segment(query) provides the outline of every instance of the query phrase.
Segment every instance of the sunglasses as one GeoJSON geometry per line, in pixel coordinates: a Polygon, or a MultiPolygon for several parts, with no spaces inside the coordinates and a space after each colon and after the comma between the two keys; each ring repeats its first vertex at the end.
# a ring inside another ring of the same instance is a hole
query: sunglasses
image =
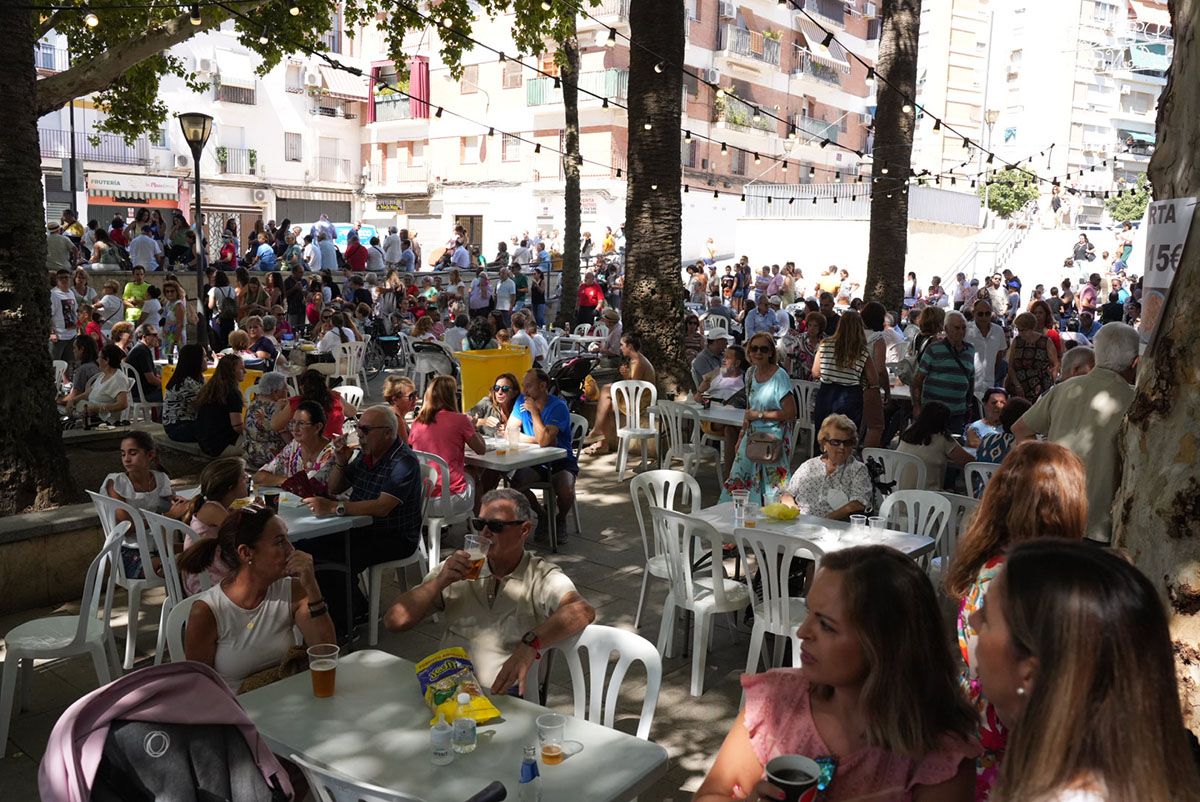
{"type": "Polygon", "coordinates": [[[975,313],[975,317],[990,317],[994,313],[985,310],[975,313]]]}
{"type": "Polygon", "coordinates": [[[752,353],[771,353],[775,350],[770,346],[755,345],[749,347],[748,351],[752,353]]]}
{"type": "Polygon", "coordinates": [[[834,447],[853,446],[856,441],[849,439],[840,439],[830,438],[825,442],[829,445],[834,447]]]}
{"type": "Polygon", "coordinates": [[[493,385],[493,391],[498,393],[502,392],[506,393],[511,392],[515,389],[511,386],[505,385],[493,385]]]}
{"type": "Polygon", "coordinates": [[[486,529],[495,533],[501,532],[505,527],[517,525],[524,523],[524,521],[516,520],[488,519],[474,517],[470,519],[470,526],[476,531],[482,531],[486,529]]]}

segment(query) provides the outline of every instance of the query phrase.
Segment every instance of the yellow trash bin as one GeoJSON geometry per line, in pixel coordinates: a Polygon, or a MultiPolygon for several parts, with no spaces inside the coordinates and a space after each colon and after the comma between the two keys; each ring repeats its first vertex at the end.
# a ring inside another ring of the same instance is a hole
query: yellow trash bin
{"type": "Polygon", "coordinates": [[[523,376],[532,366],[532,354],[526,346],[511,346],[505,348],[461,351],[454,354],[460,365],[463,412],[467,411],[489,393],[496,377],[500,374],[508,372],[514,374],[520,381],[523,376]]]}
{"type": "MultiPolygon", "coordinates": [[[[244,393],[246,389],[256,384],[259,378],[263,375],[263,371],[257,370],[247,369],[244,378],[238,388],[244,393]]],[[[161,376],[162,386],[165,388],[173,375],[175,368],[174,364],[161,365],[161,376]]],[[[204,376],[205,380],[211,379],[215,372],[215,367],[210,367],[204,371],[204,376]]]]}

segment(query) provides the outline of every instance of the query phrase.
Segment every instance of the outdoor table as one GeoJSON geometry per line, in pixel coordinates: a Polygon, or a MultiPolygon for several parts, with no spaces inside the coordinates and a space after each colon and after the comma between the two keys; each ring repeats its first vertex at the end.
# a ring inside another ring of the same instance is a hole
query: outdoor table
{"type": "MultiPolygon", "coordinates": [[[[254,386],[265,371],[247,368],[243,379],[239,386],[239,390],[243,393],[250,387],[254,386]]],[[[165,388],[173,375],[176,366],[160,359],[155,361],[156,366],[160,368],[162,386],[165,388]]],[[[210,380],[215,372],[215,366],[206,369],[203,374],[205,381],[210,380]]]]}
{"type": "MultiPolygon", "coordinates": [[[[507,694],[491,697],[503,718],[478,726],[478,746],[472,753],[455,755],[452,764],[438,767],[430,762],[430,712],[421,694],[413,662],[379,651],[366,649],[340,658],[336,673],[335,696],[315,699],[307,671],[237,697],[271,750],[284,758],[293,753],[324,765],[357,780],[419,797],[427,802],[462,802],[495,780],[503,782],[514,800],[524,747],[537,744],[535,719],[547,709],[507,694]]],[[[642,793],[667,772],[666,749],[652,742],[567,715],[565,738],[583,747],[556,766],[539,765],[545,800],[586,799],[590,802],[618,802],[642,793]]]]}
{"type": "Polygon", "coordinates": [[[707,409],[701,407],[697,409],[700,420],[712,424],[717,424],[738,427],[742,427],[745,417],[745,409],[713,402],[707,409]]]}
{"type": "Polygon", "coordinates": [[[483,456],[468,449],[465,455],[466,464],[495,471],[507,475],[519,469],[555,462],[566,457],[568,452],[564,449],[556,447],[543,447],[525,443],[512,447],[502,438],[484,438],[488,449],[483,456]],[[506,450],[505,454],[499,454],[497,450],[506,450]]]}
{"type": "MultiPolygon", "coordinates": [[[[855,529],[849,522],[843,522],[802,514],[790,521],[781,521],[770,518],[760,512],[752,516],[757,527],[781,534],[812,539],[811,532],[799,529],[798,524],[821,526],[825,529],[824,535],[811,541],[826,553],[860,545],[887,545],[915,558],[925,555],[934,549],[935,541],[928,537],[892,530],[855,529]]],[[[701,510],[691,516],[711,524],[718,532],[731,534],[734,529],[734,502],[724,502],[701,510]]]]}
{"type": "Polygon", "coordinates": [[[557,340],[566,350],[579,351],[587,351],[592,344],[600,344],[606,342],[608,338],[604,336],[582,335],[563,335],[557,340]]]}

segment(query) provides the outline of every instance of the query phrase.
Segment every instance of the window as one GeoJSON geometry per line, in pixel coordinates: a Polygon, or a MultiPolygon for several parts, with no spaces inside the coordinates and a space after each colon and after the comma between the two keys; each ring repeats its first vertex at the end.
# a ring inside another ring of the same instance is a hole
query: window
{"type": "Polygon", "coordinates": [[[469,136],[465,137],[460,137],[460,164],[477,164],[481,162],[481,136],[469,136]]]}
{"type": "Polygon", "coordinates": [[[342,19],[340,9],[336,9],[333,13],[328,31],[322,36],[322,42],[327,51],[331,53],[338,54],[342,53],[342,19]]]}
{"type": "Polygon", "coordinates": [[[152,133],[149,138],[152,147],[163,149],[170,149],[167,130],[165,123],[159,130],[152,133]]]}
{"type": "Polygon", "coordinates": [[[514,162],[520,160],[520,151],[521,141],[515,136],[508,134],[504,134],[502,140],[502,162],[514,162]]]}
{"type": "Polygon", "coordinates": [[[520,88],[523,84],[523,65],[518,61],[511,59],[504,61],[502,77],[502,89],[520,88]]]}
{"type": "Polygon", "coordinates": [[[682,166],[689,168],[695,168],[697,163],[697,142],[694,140],[690,142],[684,141],[681,148],[682,158],[682,166]]]}
{"type": "Polygon", "coordinates": [[[539,70],[550,75],[559,75],[560,71],[555,59],[556,55],[553,51],[540,55],[539,70]]]}
{"type": "Polygon", "coordinates": [[[246,86],[216,82],[215,100],[225,102],[243,105],[256,105],[255,90],[254,85],[246,86]]]}
{"type": "Polygon", "coordinates": [[[739,150],[732,151],[731,166],[731,172],[735,175],[746,175],[746,155],[745,151],[739,150]]]}
{"type": "Polygon", "coordinates": [[[688,96],[694,97],[698,95],[699,79],[695,70],[689,67],[689,72],[685,72],[683,78],[683,83],[685,91],[688,96]]]}
{"type": "Polygon", "coordinates": [[[303,65],[296,63],[289,63],[286,68],[285,85],[285,90],[290,93],[302,93],[304,90],[304,70],[303,65]]]}
{"type": "Polygon", "coordinates": [[[298,162],[302,161],[302,136],[300,133],[284,132],[284,155],[285,161],[292,162],[298,162]]]}
{"type": "Polygon", "coordinates": [[[478,65],[466,65],[463,70],[463,74],[460,80],[460,94],[472,94],[478,91],[479,68],[478,65]]]}

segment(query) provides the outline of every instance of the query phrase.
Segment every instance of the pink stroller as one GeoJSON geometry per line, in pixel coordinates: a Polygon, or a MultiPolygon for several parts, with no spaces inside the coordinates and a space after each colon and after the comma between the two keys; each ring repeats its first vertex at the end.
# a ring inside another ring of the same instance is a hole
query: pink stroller
{"type": "Polygon", "coordinates": [[[180,662],[145,668],[128,674],[76,701],[56,723],[39,769],[39,789],[42,802],[106,802],[118,800],[158,800],[162,802],[206,802],[213,799],[234,802],[283,802],[292,798],[292,788],[287,775],[220,676],[208,666],[194,662],[180,662]]]}

